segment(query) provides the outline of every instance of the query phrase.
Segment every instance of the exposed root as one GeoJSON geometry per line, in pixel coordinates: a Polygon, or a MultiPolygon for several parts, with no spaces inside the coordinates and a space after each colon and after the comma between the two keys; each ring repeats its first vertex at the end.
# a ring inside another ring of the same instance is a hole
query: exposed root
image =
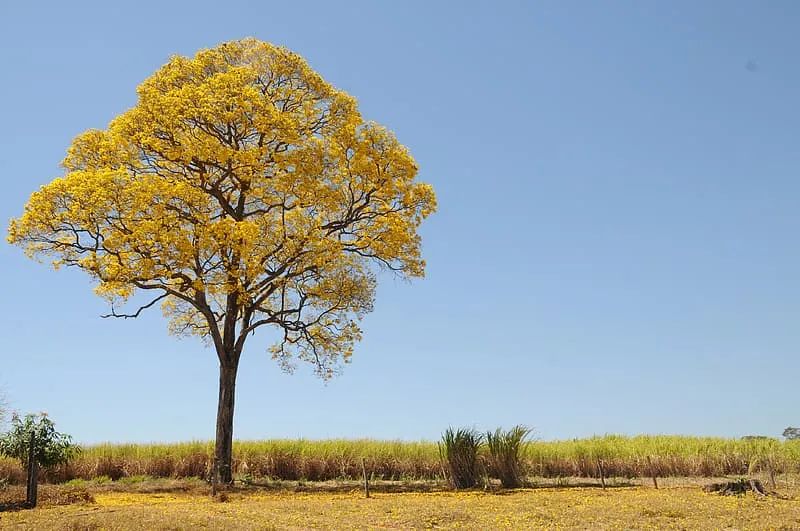
{"type": "Polygon", "coordinates": [[[733,481],[719,483],[715,483],[705,486],[703,490],[707,492],[715,492],[721,495],[740,495],[745,494],[750,491],[759,496],[766,496],[772,494],[767,492],[761,482],[756,479],[741,478],[733,481]]]}

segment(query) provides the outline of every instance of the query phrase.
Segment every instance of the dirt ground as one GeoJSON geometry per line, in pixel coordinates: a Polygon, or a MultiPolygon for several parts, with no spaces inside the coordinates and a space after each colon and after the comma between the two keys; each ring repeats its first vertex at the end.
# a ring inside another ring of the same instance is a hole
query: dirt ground
{"type": "MultiPolygon", "coordinates": [[[[333,488],[255,488],[235,489],[213,499],[201,485],[182,482],[162,482],[157,484],[96,486],[88,488],[43,486],[41,506],[33,510],[8,511],[0,513],[0,527],[19,529],[298,529],[428,529],[432,528],[499,529],[800,529],[800,488],[793,486],[779,489],[779,496],[722,496],[704,492],[698,485],[664,486],[658,490],[644,485],[611,487],[604,490],[593,486],[563,486],[488,492],[478,491],[460,492],[432,489],[407,489],[413,492],[387,492],[387,488],[379,486],[368,500],[354,484],[333,488]]],[[[21,489],[12,488],[6,495],[22,495],[21,489]]]]}

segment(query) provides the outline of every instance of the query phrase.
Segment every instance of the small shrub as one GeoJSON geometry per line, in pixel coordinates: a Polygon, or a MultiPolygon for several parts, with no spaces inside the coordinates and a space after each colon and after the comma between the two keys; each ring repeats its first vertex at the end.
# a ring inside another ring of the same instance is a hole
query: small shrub
{"type": "Polygon", "coordinates": [[[132,485],[149,481],[153,479],[151,476],[145,475],[136,475],[132,476],[123,477],[118,480],[118,483],[122,485],[132,485]]]}
{"type": "Polygon", "coordinates": [[[12,418],[12,429],[0,438],[0,455],[18,459],[25,465],[27,465],[31,440],[34,440],[34,459],[39,466],[48,467],[66,463],[80,452],[80,447],[72,443],[71,436],[55,431],[54,424],[45,413],[37,415],[29,414],[23,418],[16,414],[12,418]]]}
{"type": "Polygon", "coordinates": [[[527,437],[531,433],[531,429],[524,426],[519,425],[505,431],[499,428],[494,432],[487,432],[486,437],[489,455],[490,468],[499,479],[504,488],[516,488],[522,486],[522,478],[520,461],[521,451],[527,437]]]}
{"type": "Polygon", "coordinates": [[[479,482],[478,453],[483,443],[484,436],[474,429],[462,428],[455,430],[448,428],[445,432],[438,446],[441,460],[446,468],[449,479],[453,487],[458,489],[475,487],[479,482]]]}
{"type": "Polygon", "coordinates": [[[65,464],[80,452],[80,447],[72,443],[71,436],[56,431],[54,422],[44,413],[38,415],[30,414],[24,417],[14,414],[12,418],[11,429],[0,438],[0,455],[17,459],[27,468],[27,474],[28,486],[26,503],[27,507],[36,507],[38,494],[39,467],[52,467],[65,464]]]}

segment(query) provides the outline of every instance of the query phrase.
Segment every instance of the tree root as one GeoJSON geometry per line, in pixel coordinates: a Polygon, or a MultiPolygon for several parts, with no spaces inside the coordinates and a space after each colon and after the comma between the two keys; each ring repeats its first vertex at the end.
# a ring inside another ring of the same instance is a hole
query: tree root
{"type": "Polygon", "coordinates": [[[767,496],[771,494],[766,491],[762,483],[756,479],[741,478],[733,481],[709,484],[702,489],[706,492],[715,492],[721,495],[740,495],[745,494],[750,491],[759,496],[767,496]]]}

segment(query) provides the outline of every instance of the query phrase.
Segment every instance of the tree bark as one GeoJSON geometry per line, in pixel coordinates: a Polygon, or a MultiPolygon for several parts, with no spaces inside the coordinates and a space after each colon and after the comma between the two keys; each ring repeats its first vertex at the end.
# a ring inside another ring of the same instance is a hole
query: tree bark
{"type": "Polygon", "coordinates": [[[227,485],[232,483],[232,457],[233,423],[235,392],[235,385],[238,367],[236,363],[230,363],[220,362],[218,407],[216,429],[216,437],[214,461],[214,476],[213,481],[220,485],[227,485]]]}
{"type": "Polygon", "coordinates": [[[38,465],[35,447],[35,434],[32,432],[30,437],[28,457],[27,478],[26,503],[30,508],[34,508],[37,506],[38,490],[38,465]]]}

